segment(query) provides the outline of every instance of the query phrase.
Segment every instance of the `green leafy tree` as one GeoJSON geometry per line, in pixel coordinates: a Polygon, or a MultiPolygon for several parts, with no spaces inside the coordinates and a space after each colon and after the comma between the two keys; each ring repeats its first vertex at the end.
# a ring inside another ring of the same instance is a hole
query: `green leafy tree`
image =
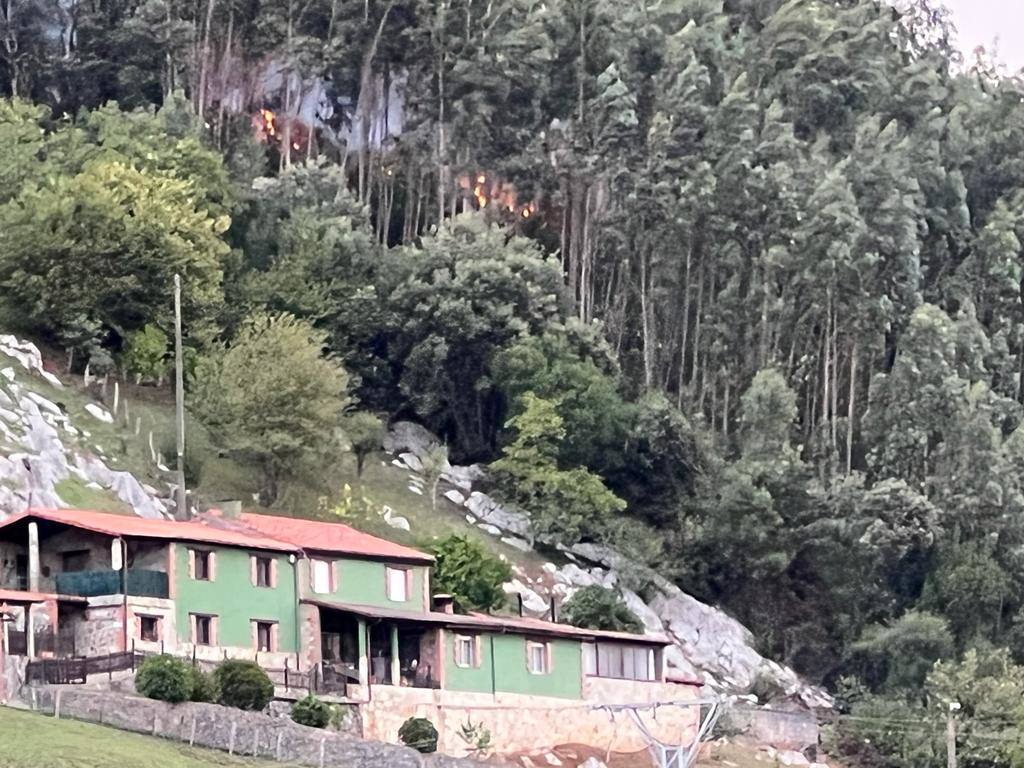
{"type": "Polygon", "coordinates": [[[137,384],[146,379],[155,380],[158,386],[162,386],[167,367],[168,341],[166,334],[152,324],[147,324],[145,327],[128,335],[125,349],[121,357],[121,363],[125,370],[134,376],[137,384]]]}
{"type": "Polygon", "coordinates": [[[451,535],[434,546],[435,563],[433,573],[433,583],[436,589],[447,594],[451,594],[460,610],[490,612],[500,608],[507,602],[503,585],[512,578],[511,565],[489,553],[480,543],[463,535],[451,535]]]}
{"type": "Polygon", "coordinates": [[[270,506],[278,497],[282,477],[295,469],[301,460],[318,460],[335,449],[336,432],[348,400],[348,376],[342,365],[324,354],[324,335],[308,323],[287,315],[256,315],[247,320],[231,343],[218,346],[199,362],[190,381],[192,411],[231,453],[252,460],[261,471],[261,502],[270,506]]]}
{"type": "Polygon", "coordinates": [[[566,622],[578,627],[602,630],[639,633],[643,631],[643,626],[639,619],[633,614],[614,590],[598,585],[591,585],[578,590],[563,606],[562,616],[566,622]]]}
{"type": "Polygon", "coordinates": [[[448,459],[449,455],[447,446],[442,444],[433,444],[428,446],[424,454],[419,458],[422,466],[421,471],[428,487],[431,506],[432,510],[436,511],[438,489],[443,475],[450,467],[448,459]]]}
{"type": "Polygon", "coordinates": [[[864,658],[866,666],[864,679],[873,683],[878,688],[892,692],[917,691],[921,689],[935,662],[954,658],[954,641],[947,621],[940,616],[916,611],[905,614],[889,626],[873,626],[868,628],[860,639],[850,647],[852,651],[864,658]]]}
{"type": "Polygon", "coordinates": [[[346,414],[342,421],[342,430],[356,459],[357,477],[362,477],[365,461],[367,457],[382,449],[382,444],[385,433],[385,426],[381,418],[374,414],[362,411],[346,414]]]}
{"type": "Polygon", "coordinates": [[[506,426],[515,433],[515,439],[505,448],[503,457],[492,465],[504,498],[529,512],[533,528],[540,536],[568,543],[598,535],[611,515],[624,509],[626,504],[607,488],[599,476],[579,467],[563,469],[558,464],[559,448],[565,434],[563,421],[554,402],[527,393],[522,397],[521,414],[510,419],[506,426]]]}
{"type": "Polygon", "coordinates": [[[222,261],[229,249],[219,235],[229,226],[227,217],[214,218],[194,204],[195,191],[189,182],[145,173],[118,163],[97,162],[73,177],[58,177],[27,188],[0,210],[0,284],[20,303],[25,314],[45,330],[58,334],[83,315],[122,335],[153,325],[170,328],[172,304],[167,298],[176,273],[183,277],[183,311],[191,334],[200,337],[207,333],[221,302],[222,261]]]}

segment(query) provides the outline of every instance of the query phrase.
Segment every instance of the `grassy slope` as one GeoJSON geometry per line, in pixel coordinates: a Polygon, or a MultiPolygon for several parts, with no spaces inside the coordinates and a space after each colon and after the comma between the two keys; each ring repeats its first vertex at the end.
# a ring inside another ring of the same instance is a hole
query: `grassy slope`
{"type": "Polygon", "coordinates": [[[236,758],[220,752],[192,748],[173,742],[111,729],[103,726],[50,718],[42,715],[0,707],[0,768],[124,768],[139,766],[150,768],[207,768],[211,766],[255,766],[284,765],[260,760],[236,758]]]}
{"type": "MultiPolygon", "coordinates": [[[[218,454],[207,431],[192,419],[187,420],[188,449],[202,458],[202,468],[197,489],[201,503],[213,505],[222,500],[240,499],[247,510],[318,519],[338,519],[339,505],[347,496],[351,501],[340,520],[358,528],[412,546],[429,547],[433,541],[453,533],[464,533],[483,542],[488,548],[535,573],[544,558],[517,550],[465,522],[465,511],[440,495],[434,510],[427,496],[410,492],[410,472],[391,465],[391,457],[384,454],[368,457],[362,478],[356,478],[354,456],[339,456],[326,471],[315,470],[284,484],[281,497],[273,510],[259,508],[254,498],[259,479],[254,468],[218,454]],[[380,515],[385,505],[410,521],[410,533],[389,526],[380,515]]],[[[150,432],[155,450],[164,454],[169,464],[173,441],[173,397],[167,389],[121,384],[119,412],[112,425],[99,421],[85,410],[85,404],[102,399],[112,408],[113,382],[108,383],[105,397],[95,382],[86,390],[80,377],[60,376],[66,387],[58,391],[39,377],[30,377],[15,364],[19,381],[45,397],[64,406],[74,425],[89,432],[88,438],[79,438],[83,447],[102,456],[111,468],[131,471],[140,481],[162,489],[171,476],[160,470],[152,460],[149,445],[150,432]],[[126,400],[129,416],[126,422],[123,409],[126,400]]],[[[58,491],[69,506],[130,513],[128,508],[108,492],[87,488],[76,479],[63,482],[58,491]]],[[[47,369],[60,374],[62,362],[57,356],[46,356],[47,369]]],[[[0,368],[8,364],[0,354],[0,368]]]]}

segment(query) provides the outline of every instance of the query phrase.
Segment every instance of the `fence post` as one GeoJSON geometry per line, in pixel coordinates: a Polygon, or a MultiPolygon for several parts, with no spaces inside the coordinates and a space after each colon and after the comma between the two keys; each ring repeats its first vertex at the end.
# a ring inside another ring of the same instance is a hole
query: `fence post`
{"type": "Polygon", "coordinates": [[[285,660],[284,671],[284,682],[286,691],[289,690],[289,660],[286,656],[285,660]]]}
{"type": "Polygon", "coordinates": [[[275,760],[280,762],[281,758],[283,733],[278,732],[276,741],[275,756],[275,760]]]}
{"type": "Polygon", "coordinates": [[[237,730],[237,722],[232,722],[229,739],[229,754],[233,755],[235,746],[235,742],[237,730]]]}
{"type": "Polygon", "coordinates": [[[325,760],[325,738],[321,738],[320,742],[319,753],[319,768],[324,768],[325,760]]]}
{"type": "Polygon", "coordinates": [[[252,752],[253,756],[258,756],[259,740],[260,729],[257,726],[254,730],[253,741],[253,745],[252,752]]]}
{"type": "Polygon", "coordinates": [[[134,673],[136,669],[135,660],[136,647],[135,643],[135,639],[133,637],[132,641],[131,656],[131,671],[134,673]]]}
{"type": "Polygon", "coordinates": [[[196,731],[196,719],[195,715],[193,715],[191,724],[191,728],[189,742],[190,747],[194,746],[195,737],[196,731]]]}

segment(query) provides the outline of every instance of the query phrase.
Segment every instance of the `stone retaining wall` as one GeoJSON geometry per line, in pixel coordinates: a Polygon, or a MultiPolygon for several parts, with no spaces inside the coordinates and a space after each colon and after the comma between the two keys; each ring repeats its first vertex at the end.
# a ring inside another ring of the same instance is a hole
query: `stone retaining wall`
{"type": "Polygon", "coordinates": [[[803,710],[784,710],[754,707],[736,706],[728,710],[723,716],[720,722],[720,728],[734,732],[759,745],[769,745],[775,748],[800,751],[817,746],[819,738],[819,729],[817,719],[814,713],[803,710]]]}
{"type": "Polygon", "coordinates": [[[170,704],[140,697],[108,692],[96,692],[62,688],[43,688],[36,691],[35,702],[39,711],[59,717],[98,723],[133,732],[156,736],[241,755],[252,756],[311,766],[328,766],[341,765],[360,768],[469,768],[480,764],[472,761],[422,755],[406,747],[350,738],[333,732],[299,725],[288,719],[209,704],[195,703],[170,704]]]}

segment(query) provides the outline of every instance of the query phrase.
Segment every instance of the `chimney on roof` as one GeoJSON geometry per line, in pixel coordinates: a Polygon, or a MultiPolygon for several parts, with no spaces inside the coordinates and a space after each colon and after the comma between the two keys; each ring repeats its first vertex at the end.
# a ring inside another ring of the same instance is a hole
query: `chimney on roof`
{"type": "Polygon", "coordinates": [[[454,614],[454,599],[452,595],[448,594],[435,594],[433,598],[434,606],[435,611],[448,614],[454,614]]]}

